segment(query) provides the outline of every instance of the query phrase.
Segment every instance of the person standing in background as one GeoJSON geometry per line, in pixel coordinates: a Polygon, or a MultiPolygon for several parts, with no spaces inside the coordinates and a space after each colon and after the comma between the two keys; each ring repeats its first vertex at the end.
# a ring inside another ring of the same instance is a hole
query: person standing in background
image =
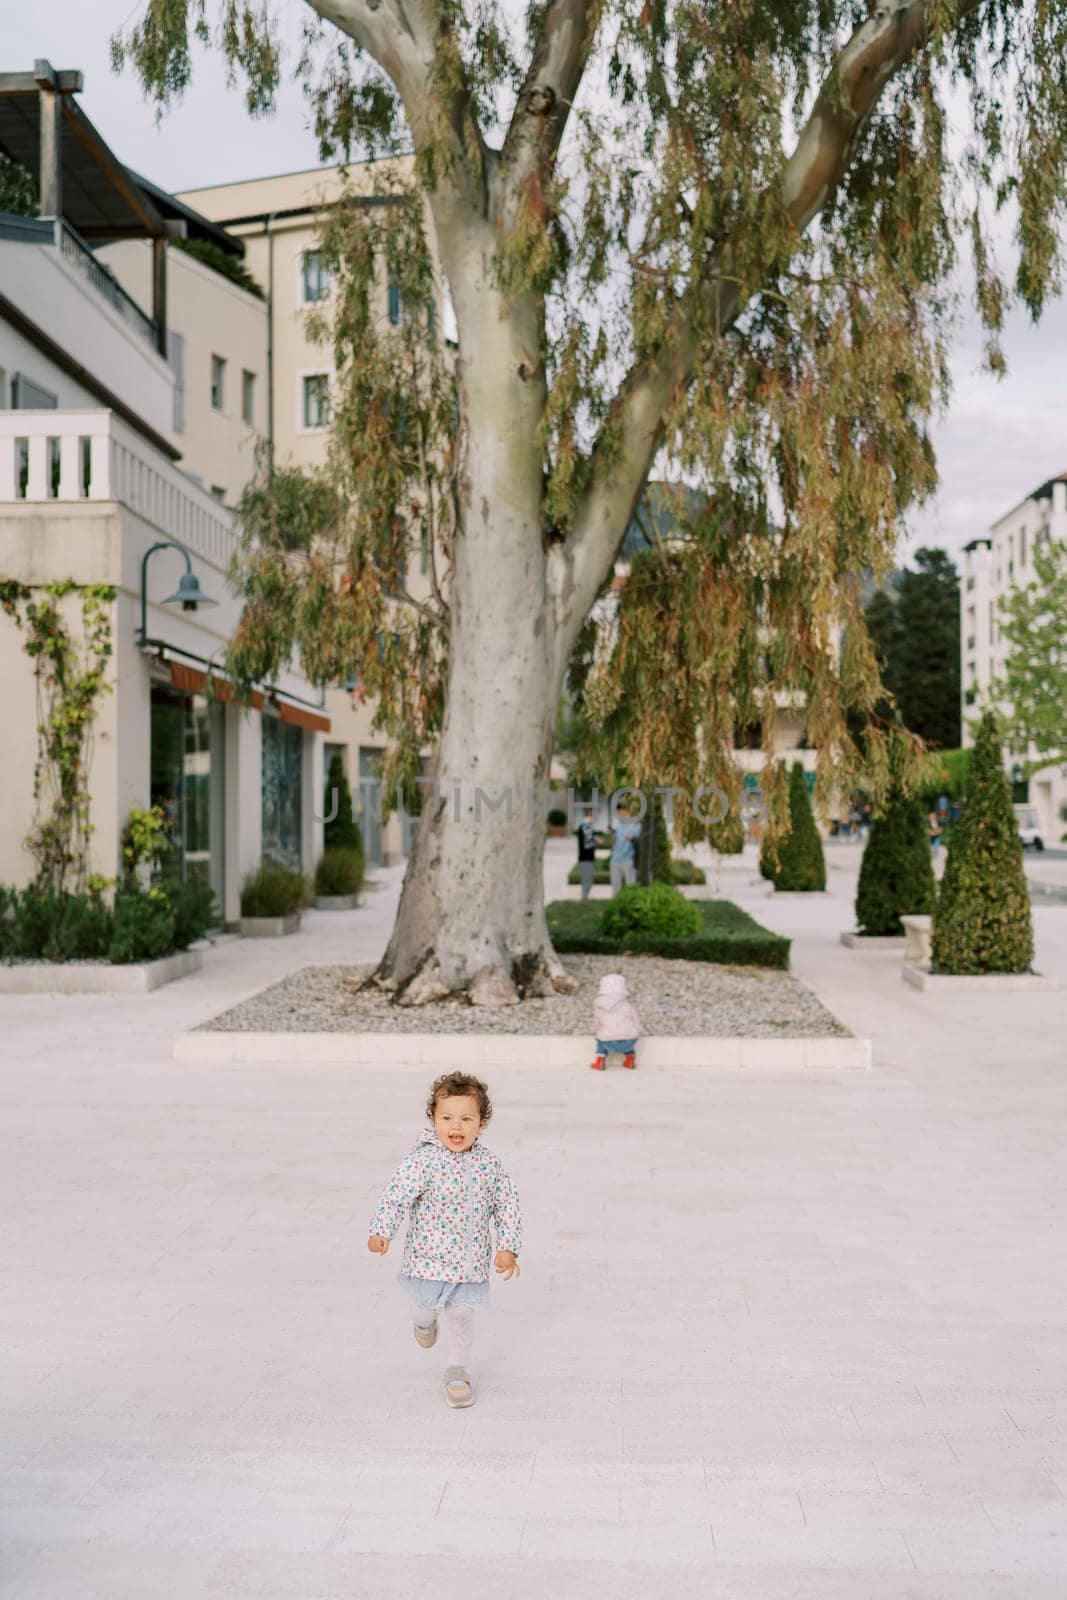
{"type": "Polygon", "coordinates": [[[574,831],[578,841],[578,860],[581,884],[581,897],[583,901],[589,898],[594,883],[595,863],[596,831],[591,817],[586,817],[578,825],[574,831]]]}

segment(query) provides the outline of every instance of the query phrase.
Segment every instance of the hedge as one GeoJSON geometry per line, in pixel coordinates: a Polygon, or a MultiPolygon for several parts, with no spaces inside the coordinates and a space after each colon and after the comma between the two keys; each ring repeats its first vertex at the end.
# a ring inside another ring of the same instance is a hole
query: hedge
{"type": "Polygon", "coordinates": [[[551,902],[546,908],[546,918],[553,945],[559,954],[580,953],[613,955],[627,952],[659,955],[669,959],[701,961],[735,965],[752,965],[788,970],[791,941],[764,928],[733,903],[725,900],[692,900],[703,917],[703,932],[684,939],[659,937],[633,932],[620,939],[606,938],[597,932],[604,902],[567,900],[551,902]]]}
{"type": "MultiPolygon", "coordinates": [[[[676,884],[701,885],[706,883],[706,873],[689,860],[676,858],[671,861],[672,873],[672,881],[676,884]]],[[[609,857],[597,857],[594,863],[594,884],[610,885],[610,870],[609,857]]],[[[581,880],[579,868],[576,864],[569,870],[567,882],[576,886],[581,880]]]]}

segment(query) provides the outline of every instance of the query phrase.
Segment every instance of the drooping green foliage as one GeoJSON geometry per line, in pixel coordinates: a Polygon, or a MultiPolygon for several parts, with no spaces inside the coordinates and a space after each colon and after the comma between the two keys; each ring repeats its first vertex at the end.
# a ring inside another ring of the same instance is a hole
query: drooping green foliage
{"type": "MultiPolygon", "coordinates": [[[[340,208],[330,227],[337,277],[335,446],[328,470],[311,481],[337,497],[309,548],[249,542],[241,569],[249,608],[236,659],[248,671],[296,647],[316,678],[359,677],[392,746],[385,779],[413,772],[417,745],[439,729],[450,633],[445,572],[464,517],[465,404],[421,323],[430,273],[424,216],[455,230],[464,216],[491,222],[494,249],[476,255],[493,311],[520,308],[535,333],[526,375],[543,382],[541,523],[546,543],[578,552],[614,484],[620,543],[649,467],[689,491],[671,546],[634,560],[613,622],[584,629],[570,674],[575,703],[613,769],[638,785],[726,783],[735,726],[760,727],[771,833],[785,827],[785,787],[772,776],[774,720],[783,695],[802,705],[817,764],[816,804],[862,783],[877,799],[917,747],[884,712],[875,656],[862,617],[857,574],[887,575],[903,516],[937,481],[928,422],[947,394],[945,339],[967,240],[991,369],[1003,367],[997,336],[1014,299],[1036,316],[1059,285],[1067,142],[1067,8],[1062,0],[891,0],[876,8],[823,0],[760,7],[663,0],[505,6],[462,0],[351,0],[344,34],[310,10],[298,72],[310,97],[323,153],[414,157],[388,180],[398,207],[340,208]],[[400,274],[416,320],[383,330],[367,313],[375,275],[400,274]],[[423,545],[444,597],[418,604],[396,598],[404,553],[423,545]],[[998,259],[993,239],[1005,210],[1015,210],[1014,271],[998,259]]],[[[187,86],[193,42],[216,40],[256,112],[270,108],[283,66],[273,14],[253,0],[155,0],[113,44],[162,108],[187,86]]]]}
{"type": "Polygon", "coordinates": [[[708,842],[714,850],[723,855],[737,855],[743,852],[745,841],[745,822],[741,811],[737,806],[729,808],[720,821],[711,824],[708,830],[708,842]]]}
{"type": "Polygon", "coordinates": [[[1034,543],[1033,554],[1034,579],[1001,599],[1000,629],[1007,646],[1001,679],[991,687],[990,695],[1008,705],[1005,731],[1012,744],[1025,753],[1024,770],[1031,774],[1047,764],[1067,762],[1067,543],[1045,539],[1034,543]],[[1035,755],[1028,755],[1031,744],[1035,755]]]}
{"type": "Polygon", "coordinates": [[[883,684],[893,697],[905,726],[928,744],[940,748],[957,748],[960,734],[960,615],[959,580],[954,564],[943,550],[923,547],[915,552],[914,565],[896,573],[888,589],[877,592],[867,606],[867,625],[878,654],[883,684]]]}
{"type": "Polygon", "coordinates": [[[901,915],[932,914],[937,894],[925,817],[919,799],[894,788],[883,811],[873,818],[860,867],[855,903],[856,925],[861,934],[872,936],[903,935],[901,915]]]}
{"type": "Polygon", "coordinates": [[[243,685],[274,676],[294,648],[313,682],[353,682],[360,697],[376,700],[374,724],[390,739],[382,767],[384,814],[391,809],[398,791],[422,771],[421,750],[441,727],[448,638],[447,576],[456,518],[456,386],[439,337],[438,289],[425,236],[420,199],[393,174],[375,169],[373,196],[350,193],[326,222],[321,248],[336,285],[332,311],[311,321],[313,335],[332,346],[336,375],[328,460],[320,469],[275,468],[265,458],[237,507],[243,542],[233,572],[246,604],[229,655],[230,670],[243,685]],[[431,593],[419,600],[409,590],[411,561],[422,563],[431,593]],[[385,284],[393,285],[397,323],[382,316],[385,284]]]}
{"type": "Polygon", "coordinates": [[[812,810],[804,769],[801,763],[795,762],[790,772],[788,796],[789,802],[790,830],[779,844],[778,864],[773,873],[774,886],[777,891],[818,891],[826,889],[826,875],[823,851],[812,810]]]}
{"type": "Polygon", "coordinates": [[[932,947],[932,971],[946,975],[1028,972],[1034,952],[1029,892],[1022,863],[1023,848],[1012,806],[1010,786],[1004,770],[1000,735],[994,714],[984,714],[974,748],[966,807],[951,836],[949,852],[934,915],[932,947]]]}

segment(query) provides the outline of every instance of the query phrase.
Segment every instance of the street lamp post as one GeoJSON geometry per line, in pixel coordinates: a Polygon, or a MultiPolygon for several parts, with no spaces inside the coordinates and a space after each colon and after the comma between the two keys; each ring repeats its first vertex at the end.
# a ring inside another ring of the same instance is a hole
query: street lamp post
{"type": "Polygon", "coordinates": [[[147,643],[147,567],[151,556],[159,550],[170,548],[177,550],[184,557],[186,568],[180,579],[177,591],[161,603],[165,605],[180,604],[184,611],[195,611],[201,607],[217,605],[217,601],[204,594],[194,571],[189,553],[182,545],[172,540],[160,540],[151,545],[142,557],[140,581],[140,625],[136,634],[137,643],[143,649],[147,643]]]}

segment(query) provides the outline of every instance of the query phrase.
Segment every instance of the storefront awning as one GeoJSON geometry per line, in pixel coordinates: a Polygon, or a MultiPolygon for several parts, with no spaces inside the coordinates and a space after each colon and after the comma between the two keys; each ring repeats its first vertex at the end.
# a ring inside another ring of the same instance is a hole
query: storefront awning
{"type": "MultiPolygon", "coordinates": [[[[173,686],[187,693],[202,694],[207,691],[210,678],[212,696],[222,702],[232,701],[236,694],[235,686],[228,678],[184,662],[168,659],[170,681],[173,686]]],[[[276,693],[272,698],[282,721],[301,728],[324,733],[331,732],[331,723],[328,716],[292,703],[276,693]]],[[[253,689],[249,703],[254,710],[262,711],[267,702],[263,692],[253,689]]]]}

